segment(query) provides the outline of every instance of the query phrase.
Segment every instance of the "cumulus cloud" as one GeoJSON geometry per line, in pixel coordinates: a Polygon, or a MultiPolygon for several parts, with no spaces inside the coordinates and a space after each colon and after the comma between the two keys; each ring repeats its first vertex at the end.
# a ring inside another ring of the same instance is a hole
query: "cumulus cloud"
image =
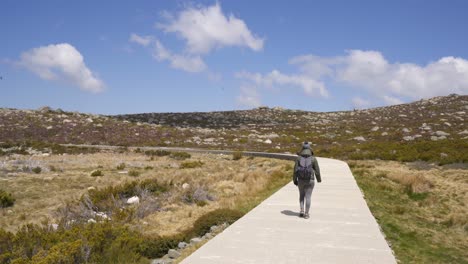
{"type": "Polygon", "coordinates": [[[34,48],[21,54],[20,59],[17,64],[29,70],[37,75],[41,78],[47,80],[63,80],[71,83],[86,91],[97,93],[103,91],[105,87],[104,82],[95,76],[91,70],[87,67],[81,54],[75,47],[67,43],[60,43],[62,44],[51,45],[34,48]]]}
{"type": "Polygon", "coordinates": [[[197,72],[201,72],[206,70],[206,65],[201,57],[197,55],[187,54],[176,54],[167,49],[159,40],[152,36],[141,36],[132,32],[129,41],[148,48],[151,51],[152,57],[158,61],[165,61],[169,62],[170,66],[173,68],[193,73],[197,72]]]}
{"type": "Polygon", "coordinates": [[[200,56],[174,54],[168,50],[156,39],[155,44],[153,52],[153,56],[156,60],[161,61],[169,61],[172,68],[183,70],[189,72],[201,72],[206,69],[206,65],[200,56]]]}
{"type": "Polygon", "coordinates": [[[241,94],[237,97],[237,101],[240,105],[248,107],[259,107],[261,104],[260,96],[255,87],[246,85],[241,87],[241,94]]]}
{"type": "Polygon", "coordinates": [[[290,75],[281,73],[277,70],[274,70],[269,73],[265,74],[245,72],[240,72],[236,74],[237,77],[243,79],[248,80],[261,87],[268,87],[266,88],[279,87],[292,86],[299,87],[303,89],[304,93],[310,96],[315,96],[328,97],[328,92],[325,87],[325,85],[321,82],[309,77],[309,76],[300,74],[296,75],[290,75]]]}
{"type": "Polygon", "coordinates": [[[154,39],[152,36],[140,36],[134,33],[132,33],[129,40],[131,42],[136,43],[140,45],[145,46],[145,47],[149,45],[154,39]]]}
{"type": "Polygon", "coordinates": [[[302,70],[311,74],[320,80],[325,76],[331,76],[333,80],[340,82],[346,85],[364,89],[388,104],[397,104],[403,102],[402,98],[418,99],[422,97],[430,97],[452,93],[457,93],[464,94],[468,93],[468,61],[462,58],[448,57],[444,57],[435,62],[431,62],[426,65],[419,65],[412,63],[390,63],[379,51],[349,50],[346,56],[330,57],[330,58],[311,55],[302,56],[292,59],[293,62],[299,63],[302,70]]]}
{"type": "Polygon", "coordinates": [[[192,6],[175,15],[166,12],[167,23],[159,23],[155,25],[166,32],[174,33],[186,41],[187,51],[193,54],[206,54],[214,49],[226,46],[232,46],[247,47],[255,51],[263,50],[264,40],[252,34],[244,21],[231,14],[227,16],[224,14],[219,3],[217,3],[212,6],[196,8],[192,6]]]}

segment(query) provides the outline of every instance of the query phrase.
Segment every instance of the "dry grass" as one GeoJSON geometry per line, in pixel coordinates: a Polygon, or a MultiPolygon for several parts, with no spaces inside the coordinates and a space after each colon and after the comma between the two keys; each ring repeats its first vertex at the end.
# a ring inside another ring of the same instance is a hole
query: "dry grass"
{"type": "Polygon", "coordinates": [[[153,179],[171,186],[169,193],[164,198],[164,203],[159,211],[147,215],[143,212],[139,212],[142,218],[135,218],[131,223],[132,227],[148,234],[171,235],[190,227],[197,218],[208,212],[218,208],[233,207],[239,196],[248,199],[268,183],[272,176],[271,172],[282,169],[291,162],[283,161],[273,161],[261,158],[245,159],[234,161],[229,156],[203,154],[193,155],[192,159],[203,163],[202,167],[182,169],[180,167],[183,162],[169,157],[149,157],[141,153],[100,153],[81,155],[52,155],[48,157],[14,156],[0,158],[0,182],[4,190],[13,194],[16,202],[13,207],[1,209],[0,226],[9,231],[16,231],[18,227],[26,223],[54,222],[55,213],[59,208],[65,206],[69,202],[77,200],[91,188],[97,189],[112,185],[116,185],[137,180],[153,179]],[[190,203],[183,200],[181,196],[190,192],[195,198],[209,196],[212,201],[190,203]],[[28,162],[44,169],[39,174],[21,171],[21,167],[28,162]],[[91,177],[91,172],[97,169],[102,170],[103,176],[98,177],[91,177]],[[133,177],[127,173],[133,170],[140,173],[138,178],[133,177]],[[125,163],[125,173],[117,168],[121,163],[125,163]]]}
{"type": "Polygon", "coordinates": [[[383,229],[388,239],[392,244],[398,258],[404,263],[458,263],[461,259],[468,260],[468,243],[468,170],[436,166],[416,166],[416,164],[408,163],[377,161],[351,161],[350,165],[359,184],[365,195],[369,207],[383,229]]]}

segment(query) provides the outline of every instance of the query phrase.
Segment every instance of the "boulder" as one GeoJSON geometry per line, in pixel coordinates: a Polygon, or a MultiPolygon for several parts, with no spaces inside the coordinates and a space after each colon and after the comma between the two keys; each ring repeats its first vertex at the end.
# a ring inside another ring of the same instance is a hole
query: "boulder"
{"type": "Polygon", "coordinates": [[[138,196],[134,196],[130,198],[128,198],[127,203],[128,204],[137,204],[141,201],[140,200],[138,196]]]}
{"type": "Polygon", "coordinates": [[[443,136],[449,136],[450,134],[443,131],[436,131],[435,134],[440,137],[443,136]]]}
{"type": "Polygon", "coordinates": [[[361,141],[362,142],[366,141],[366,140],[363,136],[360,136],[352,138],[357,141],[361,141]]]}
{"type": "Polygon", "coordinates": [[[184,242],[179,242],[178,244],[178,248],[181,249],[183,249],[187,247],[188,245],[188,243],[184,242]]]}
{"type": "Polygon", "coordinates": [[[168,257],[172,259],[173,259],[177,258],[181,256],[181,253],[174,249],[169,249],[168,253],[168,257]]]}

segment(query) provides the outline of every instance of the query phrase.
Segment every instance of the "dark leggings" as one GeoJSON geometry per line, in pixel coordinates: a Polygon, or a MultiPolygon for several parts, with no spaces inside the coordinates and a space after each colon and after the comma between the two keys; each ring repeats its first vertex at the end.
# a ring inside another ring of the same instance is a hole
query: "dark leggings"
{"type": "Polygon", "coordinates": [[[304,197],[306,201],[306,205],[305,212],[307,215],[309,212],[310,207],[311,203],[311,196],[315,183],[315,181],[310,181],[312,182],[306,181],[304,182],[300,181],[299,180],[298,185],[300,196],[300,207],[301,211],[304,211],[304,197]]]}

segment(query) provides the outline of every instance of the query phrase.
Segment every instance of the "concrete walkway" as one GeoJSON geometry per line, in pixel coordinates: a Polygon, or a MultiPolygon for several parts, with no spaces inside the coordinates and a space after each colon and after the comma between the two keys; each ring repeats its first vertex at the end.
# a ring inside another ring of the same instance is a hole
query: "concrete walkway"
{"type": "Polygon", "coordinates": [[[298,217],[298,189],[292,182],[277,192],[188,257],[182,263],[192,264],[227,263],[377,263],[397,263],[364,199],[347,164],[341,161],[331,159],[319,158],[318,160],[322,175],[322,183],[317,183],[312,195],[311,218],[306,220],[298,217]]]}

